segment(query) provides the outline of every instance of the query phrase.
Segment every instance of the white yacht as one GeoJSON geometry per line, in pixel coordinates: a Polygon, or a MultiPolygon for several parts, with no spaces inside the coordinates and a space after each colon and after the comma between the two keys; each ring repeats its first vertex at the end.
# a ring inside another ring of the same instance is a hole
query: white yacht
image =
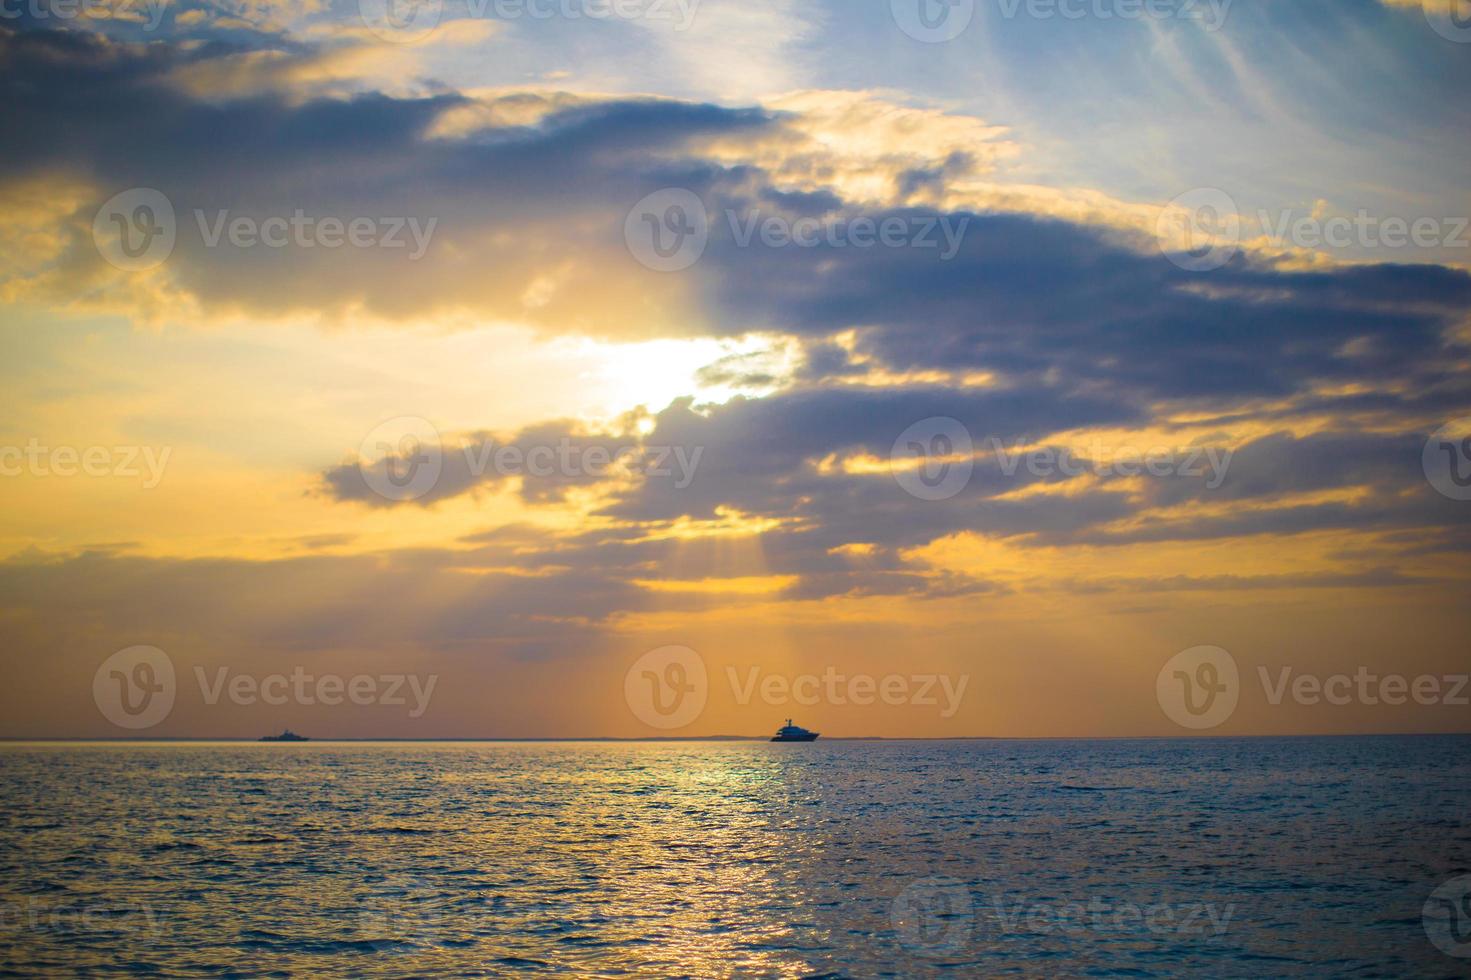
{"type": "Polygon", "coordinates": [[[818,738],[820,733],[814,732],[793,724],[791,719],[787,719],[785,723],[769,741],[776,742],[809,742],[814,741],[818,738]]]}

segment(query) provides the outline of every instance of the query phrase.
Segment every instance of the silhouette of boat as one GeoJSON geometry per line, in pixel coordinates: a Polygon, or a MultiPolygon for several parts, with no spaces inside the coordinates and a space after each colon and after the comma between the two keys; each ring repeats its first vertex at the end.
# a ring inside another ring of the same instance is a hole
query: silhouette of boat
{"type": "Polygon", "coordinates": [[[818,738],[820,733],[814,732],[793,724],[791,719],[787,719],[785,725],[779,729],[775,735],[769,741],[774,742],[809,742],[814,741],[818,738]]]}
{"type": "Polygon", "coordinates": [[[264,742],[303,742],[311,740],[308,737],[297,734],[286,728],[280,735],[270,735],[260,738],[259,741],[264,742]]]}

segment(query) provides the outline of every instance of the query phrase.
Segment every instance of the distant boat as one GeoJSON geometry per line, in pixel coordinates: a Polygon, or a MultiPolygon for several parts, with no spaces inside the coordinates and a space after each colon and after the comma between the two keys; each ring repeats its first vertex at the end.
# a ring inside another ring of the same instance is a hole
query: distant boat
{"type": "Polygon", "coordinates": [[[776,742],[811,742],[816,740],[820,733],[814,732],[793,724],[791,719],[787,719],[785,723],[769,741],[776,742]]]}
{"type": "Polygon", "coordinates": [[[259,741],[264,742],[303,742],[311,740],[308,737],[297,734],[286,728],[280,735],[270,735],[260,738],[259,741]]]}

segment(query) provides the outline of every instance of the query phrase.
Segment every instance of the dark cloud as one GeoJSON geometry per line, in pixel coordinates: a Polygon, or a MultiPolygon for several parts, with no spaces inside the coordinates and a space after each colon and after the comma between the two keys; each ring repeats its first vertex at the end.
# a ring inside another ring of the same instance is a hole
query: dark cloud
{"type": "MultiPolygon", "coordinates": [[[[1371,381],[1378,390],[1454,392],[1443,401],[1466,403],[1465,375],[1444,338],[1471,311],[1471,275],[1449,267],[1384,264],[1301,271],[1240,257],[1220,270],[1189,272],[1113,230],[1023,214],[856,208],[830,191],[784,191],[757,165],[714,162],[704,148],[718,138],[725,151],[792,138],[780,114],[668,100],[593,101],[522,92],[505,98],[541,109],[534,123],[442,129],[456,114],[486,107],[454,92],[402,99],[375,93],[301,100],[269,92],[231,98],[194,96],[176,82],[179,70],[240,54],[238,43],[128,45],[84,33],[0,29],[0,53],[7,65],[0,126],[7,134],[7,177],[69,174],[106,189],[155,186],[172,199],[180,236],[169,268],[181,287],[208,304],[267,312],[368,310],[394,318],[457,311],[516,316],[556,329],[608,335],[775,330],[812,341],[803,376],[814,381],[852,373],[851,359],[827,342],[837,332],[856,330],[857,354],[891,371],[991,371],[1014,385],[1218,404],[1246,398],[1283,398],[1371,381]],[[642,195],[672,185],[700,194],[709,212],[710,240],[703,257],[681,280],[700,299],[701,316],[678,318],[658,299],[672,280],[651,277],[623,249],[623,218],[642,195]],[[289,249],[208,247],[198,213],[263,218],[300,210],[315,216],[434,221],[422,260],[411,249],[289,249]],[[765,218],[822,220],[848,230],[854,221],[901,222],[933,247],[858,246],[847,240],[778,248],[742,235],[743,224],[765,218]]],[[[73,251],[97,258],[80,233],[73,251]]]]}
{"type": "Polygon", "coordinates": [[[0,93],[0,129],[6,133],[6,181],[78,180],[95,193],[70,220],[70,240],[58,263],[71,271],[56,291],[67,298],[96,292],[104,266],[90,237],[96,207],[116,193],[141,186],[162,191],[174,209],[178,238],[166,267],[177,287],[212,311],[242,309],[265,315],[299,311],[342,316],[364,309],[393,319],[466,311],[558,324],[588,333],[654,332],[657,328],[593,314],[623,308],[638,285],[609,278],[606,264],[625,261],[627,277],[654,276],[628,256],[622,239],[623,217],[642,196],[671,184],[703,188],[719,180],[748,181],[691,153],[701,141],[772,133],[780,125],[770,112],[653,99],[591,100],[562,95],[515,93],[504,98],[529,123],[477,126],[486,105],[453,92],[400,99],[373,92],[301,99],[299,93],[273,90],[193,94],[179,73],[242,54],[236,45],[129,44],[78,31],[0,29],[0,58],[7,66],[0,93]],[[294,217],[299,211],[305,218],[379,221],[402,247],[239,247],[218,234],[221,220],[294,217]],[[524,299],[529,287],[546,284],[549,269],[562,277],[534,303],[524,299]],[[457,130],[455,111],[469,112],[468,130],[457,130]]]}
{"type": "Polygon", "coordinates": [[[682,488],[698,470],[701,459],[692,447],[656,444],[632,432],[588,432],[581,424],[568,420],[554,420],[530,426],[504,437],[481,431],[426,447],[418,442],[401,449],[397,443],[382,457],[352,459],[322,473],[323,487],[332,498],[381,508],[409,502],[424,508],[463,494],[512,487],[529,504],[561,503],[573,489],[642,480],[653,486],[663,481],[682,488]],[[397,492],[423,466],[433,466],[433,478],[411,494],[397,492]]]}
{"type": "Polygon", "coordinates": [[[933,249],[868,247],[822,243],[810,248],[740,246],[733,234],[714,237],[707,253],[719,266],[714,298],[730,323],[780,323],[788,330],[818,337],[857,327],[860,352],[893,370],[993,371],[1018,381],[1059,380],[1070,385],[1124,388],[1144,397],[1196,400],[1292,396],[1317,385],[1403,377],[1421,387],[1448,383],[1458,376],[1443,336],[1471,310],[1471,275],[1439,266],[1382,266],[1309,272],[1290,271],[1239,258],[1225,268],[1197,274],[1180,269],[1156,252],[1136,250],[1110,231],[1024,215],[958,215],[900,209],[866,215],[876,223],[895,218],[914,228],[942,218],[965,229],[958,252],[947,262],[933,249]]]}
{"type": "MultiPolygon", "coordinates": [[[[1351,528],[1387,532],[1464,527],[1466,511],[1433,494],[1419,469],[1426,423],[1471,411],[1465,349],[1449,339],[1471,312],[1471,276],[1458,268],[1386,264],[1302,270],[1244,255],[1213,272],[1187,272],[1118,230],[1025,214],[858,207],[831,190],[790,191],[754,162],[791,135],[790,119],[764,110],[648,99],[594,100],[547,94],[512,94],[524,124],[462,125],[488,106],[452,91],[404,99],[377,93],[295,99],[275,92],[191,94],[178,72],[252,50],[240,37],[197,45],[119,43],[83,33],[0,29],[7,180],[69,177],[111,192],[138,185],[163,189],[180,215],[180,241],[168,268],[182,290],[209,309],[367,311],[397,318],[456,312],[524,318],[550,329],[608,336],[777,333],[802,346],[802,365],[783,391],[704,407],[684,398],[656,415],[651,433],[611,440],[553,420],[500,439],[468,432],[448,445],[440,480],[415,505],[513,487],[528,504],[560,504],[577,487],[602,492],[604,528],[575,535],[502,528],[451,549],[372,560],[321,556],[265,565],[136,562],[120,594],[144,587],[185,597],[203,623],[242,619],[227,603],[326,581],[352,582],[277,628],[281,642],[346,643],[343,604],[388,607],[414,595],[423,618],[399,616],[396,627],[449,641],[538,643],[548,630],[579,633],[617,613],[654,603],[632,580],[778,573],[798,577],[787,596],[983,594],[996,588],[981,576],[939,575],[903,553],[963,531],[1028,544],[1117,544],[1351,528]],[[977,440],[1046,442],[1064,431],[1156,426],[1171,413],[1280,424],[1283,431],[1240,447],[1224,482],[1106,478],[1079,494],[1017,492],[1059,488],[1064,476],[1006,472],[995,458],[981,458],[965,490],[942,502],[911,498],[880,465],[907,426],[938,415],[960,420],[977,440]],[[299,209],[314,215],[412,217],[439,222],[433,246],[416,265],[387,250],[283,251],[206,248],[191,214],[197,209],[260,217],[299,209]],[[644,271],[623,249],[623,220],[633,202],[661,187],[688,187],[706,202],[711,238],[699,264],[673,279],[644,271]],[[562,445],[699,450],[692,481],[565,469],[529,479],[474,462],[497,448],[562,445]],[[780,247],[740,239],[739,223],[764,217],[927,228],[935,247],[858,246],[852,241],[780,247]],[[669,536],[680,522],[761,519],[760,562],[735,568],[719,540],[669,536]],[[992,386],[881,383],[884,373],[989,374],[992,386]],[[1288,420],[1316,415],[1342,419],[1310,436],[1287,435],[1288,420]],[[523,298],[551,269],[561,277],[538,303],[523,298]],[[1209,502],[1253,505],[1188,516],[1178,510],[1209,502]],[[942,227],[961,231],[947,259],[942,227]],[[1372,416],[1373,434],[1358,433],[1351,419],[1372,416]],[[1357,494],[1305,501],[1302,496],[1351,489],[1357,494]]],[[[385,507],[357,459],[324,470],[323,489],[336,500],[385,507]]],[[[64,591],[89,559],[31,565],[13,578],[64,591]]],[[[705,379],[765,388],[783,379],[739,359],[712,366],[705,379]]],[[[966,159],[904,174],[901,188],[933,200],[966,159]]],[[[72,219],[71,259],[101,265],[89,238],[91,200],[72,219]]]]}

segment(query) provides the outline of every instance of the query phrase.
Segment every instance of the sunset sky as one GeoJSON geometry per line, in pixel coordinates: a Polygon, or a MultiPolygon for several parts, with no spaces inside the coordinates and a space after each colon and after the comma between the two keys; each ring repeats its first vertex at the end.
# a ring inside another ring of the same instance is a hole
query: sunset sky
{"type": "Polygon", "coordinates": [[[764,734],[790,716],[830,736],[1102,736],[1183,734],[1157,702],[1156,675],[1181,650],[1219,646],[1241,667],[1240,707],[1210,734],[1471,730],[1471,706],[1270,703],[1258,671],[1447,677],[1471,670],[1471,495],[1437,477],[1441,449],[1471,435],[1471,24],[1460,0],[1178,0],[1132,18],[1116,3],[963,2],[941,38],[913,18],[916,0],[628,0],[611,16],[607,0],[422,3],[407,23],[379,0],[93,1],[90,17],[24,2],[0,18],[0,391],[0,737],[253,737],[286,726],[324,736],[425,738],[764,734]],[[393,704],[209,703],[197,676],[281,674],[437,677],[423,713],[393,704]],[[118,728],[95,703],[94,677],[110,655],[141,644],[165,652],[179,675],[173,711],[146,732],[118,728]],[[667,645],[695,650],[708,673],[708,700],[687,726],[651,727],[625,696],[638,658],[667,645]],[[957,705],[739,697],[743,684],[829,673],[965,682],[957,705]],[[168,253],[131,257],[117,239],[141,220],[168,222],[168,253]],[[653,253],[641,237],[703,219],[699,252],[653,253]],[[327,219],[360,227],[362,242],[331,245],[327,219]],[[563,454],[541,475],[525,472],[538,446],[563,454]],[[929,463],[904,455],[911,440],[938,452],[929,463]],[[429,460],[431,482],[398,489],[429,460]],[[496,468],[503,447],[527,465],[496,468]]]}

